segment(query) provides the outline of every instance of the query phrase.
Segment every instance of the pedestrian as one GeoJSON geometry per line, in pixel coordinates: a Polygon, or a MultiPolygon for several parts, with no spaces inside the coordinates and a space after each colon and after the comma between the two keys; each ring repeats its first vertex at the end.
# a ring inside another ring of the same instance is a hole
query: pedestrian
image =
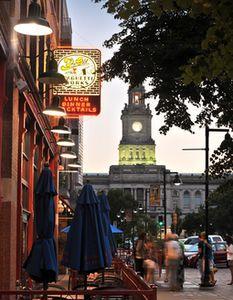
{"type": "Polygon", "coordinates": [[[178,269],[178,280],[179,288],[182,289],[183,289],[184,279],[184,249],[185,251],[184,246],[184,245],[180,240],[179,242],[178,237],[179,236],[175,235],[175,240],[177,240],[180,248],[181,253],[180,258],[178,269]]]}
{"type": "Polygon", "coordinates": [[[178,281],[178,269],[180,264],[181,254],[181,249],[179,245],[178,241],[175,240],[176,237],[172,234],[168,236],[166,243],[166,257],[168,272],[168,279],[171,292],[172,291],[178,291],[182,288],[181,287],[178,281]]]}
{"type": "Polygon", "coordinates": [[[210,243],[206,241],[206,236],[205,232],[201,232],[199,236],[198,251],[199,262],[198,262],[200,274],[201,274],[201,283],[203,284],[205,279],[205,275],[206,259],[207,259],[208,266],[209,270],[207,271],[208,273],[210,284],[214,285],[216,284],[216,280],[214,278],[214,264],[212,247],[210,243]]]}
{"type": "Polygon", "coordinates": [[[144,277],[145,281],[149,284],[154,284],[154,278],[156,266],[155,259],[155,248],[152,239],[150,239],[146,241],[145,246],[145,258],[143,263],[144,271],[144,277]]]}
{"type": "Polygon", "coordinates": [[[230,270],[231,274],[231,281],[227,284],[229,285],[233,285],[233,241],[232,237],[228,236],[226,237],[227,247],[227,258],[228,266],[230,270]]]}
{"type": "Polygon", "coordinates": [[[135,269],[138,274],[142,277],[144,276],[144,272],[143,263],[145,256],[146,248],[145,250],[146,234],[145,232],[142,232],[139,236],[138,240],[136,241],[135,248],[135,269]]]}

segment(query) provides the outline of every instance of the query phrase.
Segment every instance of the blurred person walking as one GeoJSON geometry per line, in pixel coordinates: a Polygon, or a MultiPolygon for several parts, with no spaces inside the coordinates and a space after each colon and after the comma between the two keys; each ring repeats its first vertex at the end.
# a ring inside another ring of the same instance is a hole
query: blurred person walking
{"type": "Polygon", "coordinates": [[[233,285],[233,241],[232,237],[228,236],[226,237],[227,247],[227,258],[228,266],[230,270],[231,274],[231,281],[227,284],[229,285],[233,285]]]}
{"type": "Polygon", "coordinates": [[[165,244],[166,253],[166,257],[168,272],[168,279],[171,292],[172,291],[179,291],[181,288],[180,284],[178,280],[178,269],[180,264],[181,254],[181,249],[179,243],[175,240],[176,236],[172,234],[171,234],[167,237],[166,246],[165,244]]]}
{"type": "Polygon", "coordinates": [[[155,259],[155,247],[153,242],[152,239],[150,239],[146,241],[145,246],[146,253],[145,254],[145,258],[143,263],[144,271],[144,277],[145,281],[149,284],[154,284],[154,278],[156,266],[155,259]]]}
{"type": "Polygon", "coordinates": [[[135,248],[135,269],[138,274],[142,277],[144,276],[144,273],[143,262],[145,258],[146,248],[145,250],[146,237],[146,233],[144,232],[142,232],[139,236],[138,240],[136,241],[135,248]]]}

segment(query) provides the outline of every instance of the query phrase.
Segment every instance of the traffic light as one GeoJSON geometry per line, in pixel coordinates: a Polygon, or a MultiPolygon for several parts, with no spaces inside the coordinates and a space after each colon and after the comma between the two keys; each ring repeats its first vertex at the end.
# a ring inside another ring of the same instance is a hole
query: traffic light
{"type": "Polygon", "coordinates": [[[163,221],[163,216],[161,215],[159,216],[158,217],[158,222],[160,226],[162,226],[164,222],[163,221]]]}
{"type": "Polygon", "coordinates": [[[173,225],[177,225],[178,218],[177,213],[173,213],[172,216],[172,221],[173,225]]]}

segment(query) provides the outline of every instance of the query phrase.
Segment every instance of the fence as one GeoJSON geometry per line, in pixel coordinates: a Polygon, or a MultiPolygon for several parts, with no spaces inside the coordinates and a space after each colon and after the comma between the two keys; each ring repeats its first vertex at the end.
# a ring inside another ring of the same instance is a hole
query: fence
{"type": "Polygon", "coordinates": [[[120,299],[147,300],[157,300],[157,291],[156,287],[152,287],[147,284],[142,278],[138,276],[134,270],[126,265],[123,261],[118,258],[116,258],[113,265],[117,276],[119,276],[122,280],[122,287],[116,286],[118,287],[101,286],[96,288],[84,290],[83,289],[73,290],[26,290],[4,291],[0,291],[0,300],[14,300],[12,299],[20,300],[43,299],[51,299],[55,300],[66,299],[72,300],[81,299],[120,299]]]}

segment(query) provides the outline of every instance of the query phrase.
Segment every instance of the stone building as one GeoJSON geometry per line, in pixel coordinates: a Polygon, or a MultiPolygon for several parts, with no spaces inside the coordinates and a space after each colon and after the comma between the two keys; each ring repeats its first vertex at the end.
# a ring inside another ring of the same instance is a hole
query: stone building
{"type": "MultiPolygon", "coordinates": [[[[123,135],[119,145],[119,165],[114,165],[110,166],[109,173],[105,174],[100,173],[98,174],[92,173],[84,174],[84,184],[87,180],[92,184],[96,191],[103,190],[107,191],[111,189],[121,189],[132,194],[138,205],[144,207],[148,214],[157,221],[159,216],[164,216],[164,201],[166,199],[167,213],[167,225],[170,226],[172,221],[172,214],[178,207],[181,211],[183,216],[193,211],[197,211],[200,206],[204,203],[205,195],[205,181],[202,174],[193,174],[185,173],[179,174],[183,184],[178,186],[174,185],[175,172],[171,172],[165,165],[156,165],[155,143],[151,136],[151,123],[152,115],[148,104],[146,107],[144,100],[144,87],[140,86],[133,89],[129,89],[128,96],[128,102],[122,111],[121,119],[122,121],[122,131],[123,135]],[[164,186],[166,189],[166,197],[164,198],[164,186]]],[[[209,187],[210,192],[216,189],[219,185],[219,181],[210,181],[209,187]]]]}

